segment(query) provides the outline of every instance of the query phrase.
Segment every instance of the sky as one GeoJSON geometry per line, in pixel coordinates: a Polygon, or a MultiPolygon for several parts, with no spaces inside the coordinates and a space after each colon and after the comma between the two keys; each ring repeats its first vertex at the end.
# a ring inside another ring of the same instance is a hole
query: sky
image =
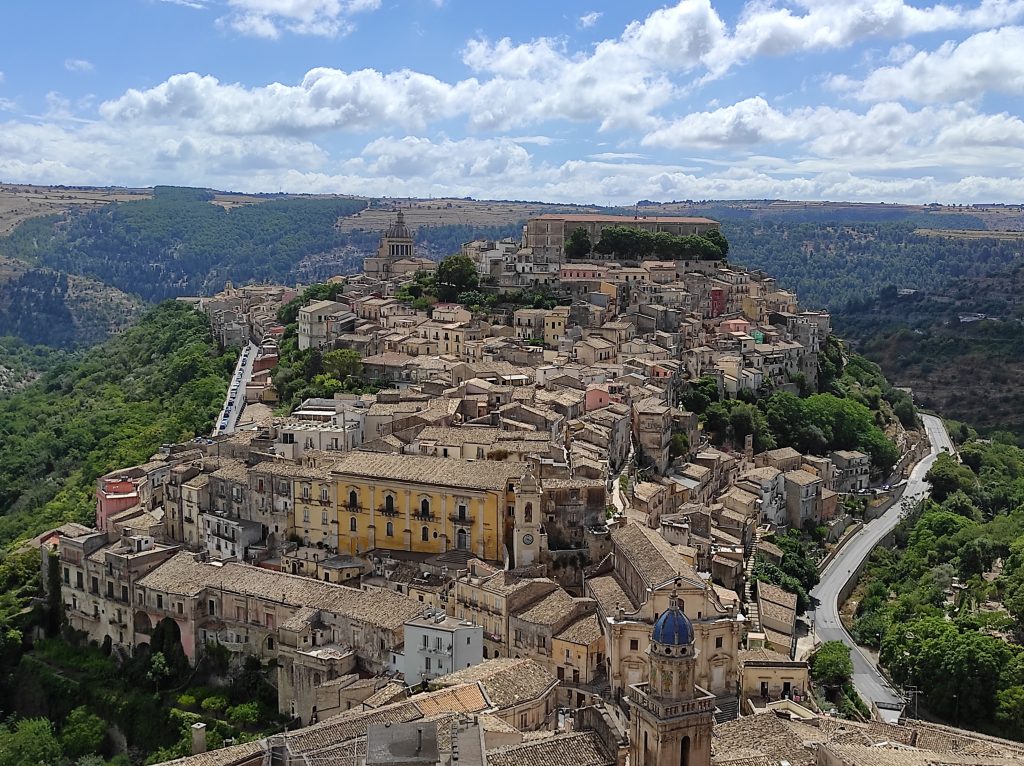
{"type": "Polygon", "coordinates": [[[896,0],[687,0],[667,5],[633,0],[5,0],[0,28],[0,182],[142,186],[177,184],[240,191],[341,193],[401,197],[455,196],[626,205],[642,200],[764,199],[960,203],[1024,201],[1024,0],[937,3],[896,0]]]}

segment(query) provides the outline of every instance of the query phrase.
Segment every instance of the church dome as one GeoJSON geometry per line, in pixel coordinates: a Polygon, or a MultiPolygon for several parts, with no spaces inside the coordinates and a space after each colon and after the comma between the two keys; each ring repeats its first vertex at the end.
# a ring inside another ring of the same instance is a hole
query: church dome
{"type": "Polygon", "coordinates": [[[680,646],[692,644],[694,640],[694,635],[692,623],[678,606],[678,600],[673,589],[669,609],[661,615],[654,625],[652,636],[652,642],[667,646],[680,646]]]}
{"type": "Polygon", "coordinates": [[[386,237],[390,239],[411,239],[412,236],[410,230],[404,221],[404,215],[402,211],[398,210],[394,221],[386,232],[386,237]]]}

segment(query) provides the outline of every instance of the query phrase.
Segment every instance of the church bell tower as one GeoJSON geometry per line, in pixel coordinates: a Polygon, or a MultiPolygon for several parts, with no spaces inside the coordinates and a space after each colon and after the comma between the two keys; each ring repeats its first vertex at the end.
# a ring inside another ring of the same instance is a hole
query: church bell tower
{"type": "Polygon", "coordinates": [[[696,659],[693,626],[679,606],[676,589],[673,589],[668,610],[655,623],[648,652],[649,682],[629,687],[630,719],[630,766],[710,766],[714,703],[715,697],[694,684],[696,659]]]}
{"type": "Polygon", "coordinates": [[[532,463],[516,487],[513,532],[513,554],[515,566],[519,567],[539,563],[541,546],[541,530],[542,494],[541,489],[533,473],[532,463]]]}

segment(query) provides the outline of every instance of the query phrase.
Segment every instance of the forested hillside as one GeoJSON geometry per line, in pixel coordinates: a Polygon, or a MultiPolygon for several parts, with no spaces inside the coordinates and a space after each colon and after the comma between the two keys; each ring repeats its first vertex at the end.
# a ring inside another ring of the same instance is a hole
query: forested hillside
{"type": "Polygon", "coordinates": [[[337,219],[362,209],[366,204],[359,200],[310,198],[274,200],[227,209],[212,202],[214,194],[204,190],[157,186],[152,199],[111,205],[83,213],[33,219],[22,224],[8,237],[0,240],[0,255],[67,273],[90,276],[151,302],[186,294],[208,294],[222,288],[225,281],[287,280],[297,262],[311,254],[328,252],[345,245],[345,238],[336,228],[337,219]]]}
{"type": "Polygon", "coordinates": [[[180,441],[207,431],[221,404],[235,356],[216,351],[205,317],[186,305],[167,302],[150,310],[134,328],[70,361],[58,363],[40,379],[20,391],[0,399],[0,546],[66,521],[91,522],[94,503],[94,480],[114,468],[144,461],[163,443],[180,441]]]}
{"type": "MultiPolygon", "coordinates": [[[[940,455],[926,477],[933,485],[932,499],[926,501],[897,529],[895,550],[877,548],[853,598],[857,605],[852,633],[860,643],[881,648],[881,660],[897,684],[920,689],[919,712],[940,716],[947,721],[979,728],[1001,736],[1024,738],[1024,653],[1019,642],[1024,629],[1024,450],[1005,444],[972,440],[960,447],[962,465],[947,455],[940,455]]],[[[970,436],[970,428],[954,430],[954,437],[970,436]]]]}
{"type": "Polygon", "coordinates": [[[722,226],[731,244],[731,260],[742,265],[766,271],[782,285],[798,294],[803,305],[825,307],[841,315],[848,304],[875,296],[887,287],[927,290],[942,290],[953,280],[966,277],[979,277],[1008,268],[1021,261],[1023,247],[1021,241],[979,238],[971,239],[938,238],[918,233],[913,221],[882,223],[795,223],[783,221],[728,221],[722,226]]]}

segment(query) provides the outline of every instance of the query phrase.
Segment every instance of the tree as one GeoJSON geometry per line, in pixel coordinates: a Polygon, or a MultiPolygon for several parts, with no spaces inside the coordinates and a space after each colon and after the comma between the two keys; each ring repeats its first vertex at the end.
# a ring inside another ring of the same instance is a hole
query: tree
{"type": "Polygon", "coordinates": [[[591,253],[593,246],[587,229],[581,226],[573,230],[565,244],[565,254],[568,259],[583,259],[591,253]]]}
{"type": "Polygon", "coordinates": [[[478,274],[473,260],[468,255],[459,254],[446,257],[437,267],[436,278],[439,297],[443,300],[452,301],[462,292],[476,289],[479,283],[478,274]]]}
{"type": "Polygon", "coordinates": [[[362,365],[360,353],[350,349],[341,349],[324,353],[322,359],[324,370],[329,376],[342,381],[349,377],[359,377],[362,372],[362,365]]]}
{"type": "Polygon", "coordinates": [[[171,670],[167,663],[165,656],[162,652],[155,652],[150,656],[149,668],[147,672],[147,678],[153,683],[157,693],[159,693],[160,685],[164,679],[168,678],[171,674],[171,670]]]}
{"type": "Polygon", "coordinates": [[[6,766],[49,766],[60,763],[62,755],[61,747],[53,732],[52,724],[44,718],[33,718],[17,721],[12,727],[8,725],[0,726],[0,762],[6,766]]]}
{"type": "Polygon", "coordinates": [[[672,458],[678,457],[686,454],[689,450],[689,441],[687,435],[681,432],[676,432],[672,434],[669,449],[669,453],[672,458]]]}
{"type": "Polygon", "coordinates": [[[948,453],[940,453],[926,475],[926,480],[931,483],[933,499],[941,503],[949,496],[958,490],[970,491],[974,485],[974,476],[970,469],[960,466],[948,453]]]}
{"type": "Polygon", "coordinates": [[[727,257],[729,250],[729,244],[725,236],[717,229],[712,229],[705,234],[703,237],[718,247],[721,252],[721,256],[723,259],[727,257]]]}
{"type": "Polygon", "coordinates": [[[997,693],[997,700],[996,719],[1010,728],[1010,735],[1019,739],[1024,733],[1024,686],[1016,685],[1002,690],[997,693]]]}
{"type": "Polygon", "coordinates": [[[814,681],[825,686],[842,686],[852,679],[853,669],[849,646],[840,641],[828,641],[823,643],[813,657],[811,663],[811,674],[814,681]]]}
{"type": "Polygon", "coordinates": [[[91,754],[97,753],[103,746],[106,734],[106,723],[99,717],[91,712],[85,707],[77,707],[71,711],[65,723],[59,739],[68,758],[74,759],[91,754]]]}

